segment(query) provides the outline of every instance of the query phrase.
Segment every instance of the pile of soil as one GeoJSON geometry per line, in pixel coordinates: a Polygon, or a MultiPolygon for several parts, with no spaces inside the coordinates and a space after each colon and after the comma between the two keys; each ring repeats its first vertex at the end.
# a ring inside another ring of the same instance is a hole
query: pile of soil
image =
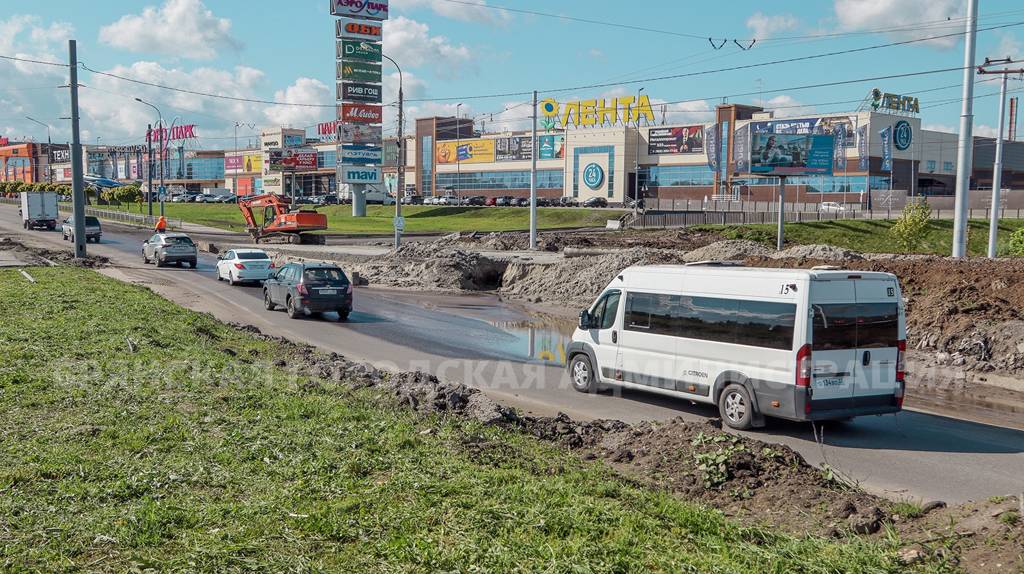
{"type": "Polygon", "coordinates": [[[504,297],[532,302],[563,306],[574,309],[583,307],[591,303],[596,296],[622,269],[634,265],[681,263],[683,253],[670,250],[638,248],[606,255],[565,258],[552,264],[538,264],[527,262],[513,262],[508,265],[503,276],[500,292],[504,297]]]}
{"type": "MultiPolygon", "coordinates": [[[[690,251],[723,239],[715,232],[683,230],[629,230],[613,233],[603,232],[555,231],[538,233],[538,248],[544,251],[554,252],[563,250],[567,247],[580,248],[590,247],[615,249],[638,248],[690,251]]],[[[441,238],[434,244],[450,247],[458,247],[489,251],[505,251],[526,250],[529,245],[529,237],[528,233],[512,232],[500,232],[491,234],[468,233],[455,233],[441,238]]]]}
{"type": "Polygon", "coordinates": [[[810,259],[832,261],[838,262],[843,261],[861,260],[865,258],[863,254],[849,249],[825,244],[810,244],[808,245],[797,245],[778,252],[772,253],[768,256],[774,259],[810,259]]]}
{"type": "Polygon", "coordinates": [[[686,262],[743,260],[748,257],[760,257],[767,256],[772,252],[760,243],[749,240],[722,240],[687,252],[682,258],[686,262]]]}
{"type": "Polygon", "coordinates": [[[406,289],[449,291],[460,290],[494,290],[499,286],[507,264],[484,256],[476,252],[449,248],[432,244],[411,242],[402,245],[397,251],[393,250],[381,257],[347,263],[346,268],[357,273],[371,284],[406,289]]]}
{"type": "MultiPolygon", "coordinates": [[[[261,334],[254,326],[235,326],[250,333],[282,344],[287,356],[274,364],[307,378],[310,390],[332,384],[374,389],[396,406],[426,415],[464,417],[530,434],[578,453],[583,460],[602,460],[625,477],[659,489],[665,489],[689,501],[710,505],[742,523],[770,527],[796,535],[814,534],[842,538],[857,535],[884,536],[890,527],[906,542],[898,557],[907,566],[937,556],[970,572],[990,572],[997,563],[1011,572],[1023,566],[1024,520],[1020,515],[1021,501],[1013,497],[1001,497],[950,508],[940,501],[925,502],[918,508],[900,506],[864,492],[825,469],[814,468],[791,448],[721,431],[720,421],[690,422],[679,419],[658,423],[643,423],[633,426],[617,420],[576,421],[563,414],[553,417],[530,417],[495,402],[480,391],[455,382],[444,382],[424,372],[382,372],[369,365],[355,363],[335,353],[324,354],[312,347],[261,334]],[[911,508],[913,516],[898,515],[905,508],[911,508]]],[[[467,437],[463,445],[469,457],[482,462],[501,455],[504,445],[467,437]]]]}
{"type": "Polygon", "coordinates": [[[10,251],[15,253],[19,259],[24,260],[36,266],[42,266],[56,264],[90,268],[103,267],[109,265],[109,259],[105,257],[92,255],[82,259],[75,258],[72,250],[53,250],[28,246],[17,240],[7,237],[0,237],[0,251],[10,251]]]}

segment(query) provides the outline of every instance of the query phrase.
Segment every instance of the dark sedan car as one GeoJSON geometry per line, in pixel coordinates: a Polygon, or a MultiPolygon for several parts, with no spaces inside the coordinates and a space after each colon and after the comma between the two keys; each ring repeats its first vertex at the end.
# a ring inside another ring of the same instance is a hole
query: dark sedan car
{"type": "Polygon", "coordinates": [[[608,203],[606,199],[602,197],[591,197],[583,202],[582,206],[590,208],[603,208],[608,206],[608,203]]]}
{"type": "Polygon", "coordinates": [[[318,313],[337,312],[341,321],[347,320],[352,309],[353,291],[351,283],[343,271],[337,265],[325,263],[289,263],[265,281],[263,287],[265,306],[266,310],[275,310],[280,306],[284,306],[290,318],[297,318],[318,313]]]}

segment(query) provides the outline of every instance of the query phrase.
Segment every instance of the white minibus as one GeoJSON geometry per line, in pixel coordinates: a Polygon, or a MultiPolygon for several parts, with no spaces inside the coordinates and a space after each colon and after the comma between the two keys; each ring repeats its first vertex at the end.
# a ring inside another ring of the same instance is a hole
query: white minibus
{"type": "Polygon", "coordinates": [[[898,280],[893,274],[820,267],[808,270],[751,268],[720,262],[703,262],[695,264],[629,267],[618,274],[589,309],[583,311],[567,351],[567,366],[573,387],[579,392],[593,392],[606,385],[645,390],[718,406],[723,422],[739,430],[763,425],[765,416],[794,420],[844,420],[863,415],[892,413],[901,410],[904,395],[905,309],[898,280]]]}

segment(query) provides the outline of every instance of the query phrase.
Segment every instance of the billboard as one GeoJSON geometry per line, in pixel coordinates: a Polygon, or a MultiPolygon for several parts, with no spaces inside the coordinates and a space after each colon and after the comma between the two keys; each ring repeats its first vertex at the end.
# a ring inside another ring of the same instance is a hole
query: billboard
{"type": "Polygon", "coordinates": [[[529,136],[514,136],[495,139],[495,161],[515,161],[528,160],[532,159],[532,138],[529,136]]]}
{"type": "Polygon", "coordinates": [[[302,170],[309,171],[317,169],[317,152],[312,149],[271,149],[266,152],[267,169],[271,172],[286,171],[297,171],[302,170]]]}
{"type": "Polygon", "coordinates": [[[565,135],[544,135],[538,137],[538,146],[539,150],[538,159],[560,159],[564,158],[565,146],[565,135]]]}
{"type": "Polygon", "coordinates": [[[382,145],[382,127],[362,124],[348,123],[343,122],[339,126],[339,143],[346,144],[382,145]]]}
{"type": "Polygon", "coordinates": [[[384,20],[388,19],[389,0],[331,0],[331,14],[335,16],[351,16],[376,20],[384,20]]]}
{"type": "Polygon", "coordinates": [[[371,124],[377,124],[381,123],[383,119],[382,113],[382,106],[378,105],[351,103],[344,103],[341,107],[341,113],[339,119],[344,122],[351,122],[371,124]]]}
{"type": "Polygon", "coordinates": [[[382,72],[381,65],[356,61],[340,61],[337,65],[337,79],[340,80],[364,82],[381,83],[382,79],[382,72]]]}
{"type": "Polygon", "coordinates": [[[374,42],[380,42],[382,39],[382,25],[378,22],[373,22],[348,18],[338,18],[336,22],[336,38],[341,39],[345,39],[368,40],[374,42]]]}
{"type": "Polygon", "coordinates": [[[337,99],[342,100],[378,104],[382,103],[382,86],[375,84],[362,83],[354,82],[340,82],[337,87],[337,99]]]}
{"type": "Polygon", "coordinates": [[[263,161],[263,157],[261,153],[247,153],[249,154],[229,155],[225,156],[225,171],[230,172],[257,173],[262,172],[263,161]]]}
{"type": "Polygon", "coordinates": [[[651,128],[648,132],[648,155],[702,153],[704,148],[704,131],[702,125],[691,126],[660,128],[651,128]]]}
{"type": "Polygon", "coordinates": [[[381,147],[373,147],[365,145],[342,145],[339,157],[339,161],[344,163],[363,164],[371,164],[378,165],[382,163],[383,155],[383,151],[381,147]]]}
{"type": "Polygon", "coordinates": [[[855,145],[856,116],[830,116],[826,117],[798,118],[751,122],[749,126],[752,133],[791,134],[819,134],[830,135],[841,129],[844,133],[843,141],[846,148],[855,145]]]}
{"type": "Polygon", "coordinates": [[[380,44],[359,40],[343,40],[337,40],[337,59],[356,60],[373,63],[380,63],[382,60],[382,49],[380,44]]]}
{"type": "Polygon", "coordinates": [[[435,158],[438,164],[475,163],[487,163],[495,161],[495,139],[466,139],[462,140],[437,141],[435,158]]]}
{"type": "Polygon", "coordinates": [[[381,183],[382,179],[382,173],[381,168],[377,167],[347,166],[339,167],[341,174],[341,179],[342,183],[370,184],[381,183]]]}
{"type": "Polygon", "coordinates": [[[760,132],[751,132],[751,140],[750,173],[771,176],[794,175],[827,175],[832,174],[834,146],[834,139],[832,135],[807,134],[776,134],[760,132]]]}

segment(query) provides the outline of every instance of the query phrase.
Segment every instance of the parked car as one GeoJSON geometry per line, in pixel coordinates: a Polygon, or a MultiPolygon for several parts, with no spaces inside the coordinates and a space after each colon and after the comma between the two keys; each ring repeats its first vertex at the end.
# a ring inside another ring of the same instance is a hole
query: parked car
{"type": "Polygon", "coordinates": [[[467,197],[463,203],[464,205],[477,206],[484,206],[487,198],[483,196],[470,196],[472,197],[467,197]]]}
{"type": "Polygon", "coordinates": [[[328,195],[319,196],[317,199],[317,205],[337,205],[340,203],[337,194],[326,194],[328,195]]]}
{"type": "Polygon", "coordinates": [[[485,206],[496,206],[497,197],[487,197],[484,203],[485,206]]]}
{"type": "Polygon", "coordinates": [[[591,197],[584,201],[582,205],[583,207],[594,208],[601,208],[608,207],[608,202],[606,198],[600,197],[591,197]]]}
{"type": "Polygon", "coordinates": [[[218,281],[226,280],[231,285],[242,282],[258,282],[266,280],[274,270],[275,266],[266,252],[258,249],[233,249],[218,257],[217,268],[217,277],[218,281]]]}
{"type": "Polygon", "coordinates": [[[899,280],[890,273],[815,268],[811,270],[748,268],[711,262],[679,266],[638,266],[619,271],[589,309],[583,311],[566,351],[571,382],[575,390],[589,393],[604,385],[621,385],[631,389],[645,389],[687,400],[718,406],[724,424],[740,430],[763,425],[766,416],[795,420],[845,420],[858,416],[896,413],[902,409],[905,387],[906,320],[899,280]],[[635,365],[634,370],[618,370],[617,365],[635,365]]]}
{"type": "Polygon", "coordinates": [[[512,205],[520,207],[529,207],[531,202],[529,197],[520,197],[513,200],[512,205]]]}
{"type": "Polygon", "coordinates": [[[845,212],[846,208],[841,204],[837,202],[823,202],[819,204],[819,211],[824,212],[845,212]]]}
{"type": "Polygon", "coordinates": [[[347,320],[352,309],[353,291],[351,283],[341,268],[336,265],[327,263],[303,263],[298,262],[287,264],[275,272],[265,281],[263,286],[265,308],[272,311],[283,305],[291,319],[316,313],[337,312],[341,320],[347,320]]]}
{"type": "Polygon", "coordinates": [[[561,207],[576,207],[580,204],[577,199],[573,197],[561,197],[558,201],[557,205],[561,207]]]}
{"type": "MultiPolygon", "coordinates": [[[[99,243],[102,236],[102,231],[100,222],[98,218],[91,216],[86,216],[85,220],[86,242],[92,241],[99,243]]],[[[74,233],[75,229],[74,217],[72,216],[63,221],[61,228],[63,240],[75,242],[74,233]]]]}
{"type": "Polygon", "coordinates": [[[514,199],[514,197],[510,196],[500,196],[496,199],[495,206],[511,206],[514,199]]]}
{"type": "Polygon", "coordinates": [[[197,247],[190,237],[183,233],[157,233],[143,243],[143,255],[144,263],[154,262],[160,268],[172,263],[180,266],[184,263],[188,263],[193,270],[197,265],[198,253],[197,247]]]}
{"type": "Polygon", "coordinates": [[[173,203],[186,203],[190,200],[186,194],[175,195],[169,200],[173,203]]]}
{"type": "Polygon", "coordinates": [[[406,195],[402,200],[402,204],[413,205],[424,205],[424,197],[419,195],[406,195]]]}
{"type": "Polygon", "coordinates": [[[541,197],[537,197],[537,207],[550,207],[555,204],[551,198],[541,197]]]}

